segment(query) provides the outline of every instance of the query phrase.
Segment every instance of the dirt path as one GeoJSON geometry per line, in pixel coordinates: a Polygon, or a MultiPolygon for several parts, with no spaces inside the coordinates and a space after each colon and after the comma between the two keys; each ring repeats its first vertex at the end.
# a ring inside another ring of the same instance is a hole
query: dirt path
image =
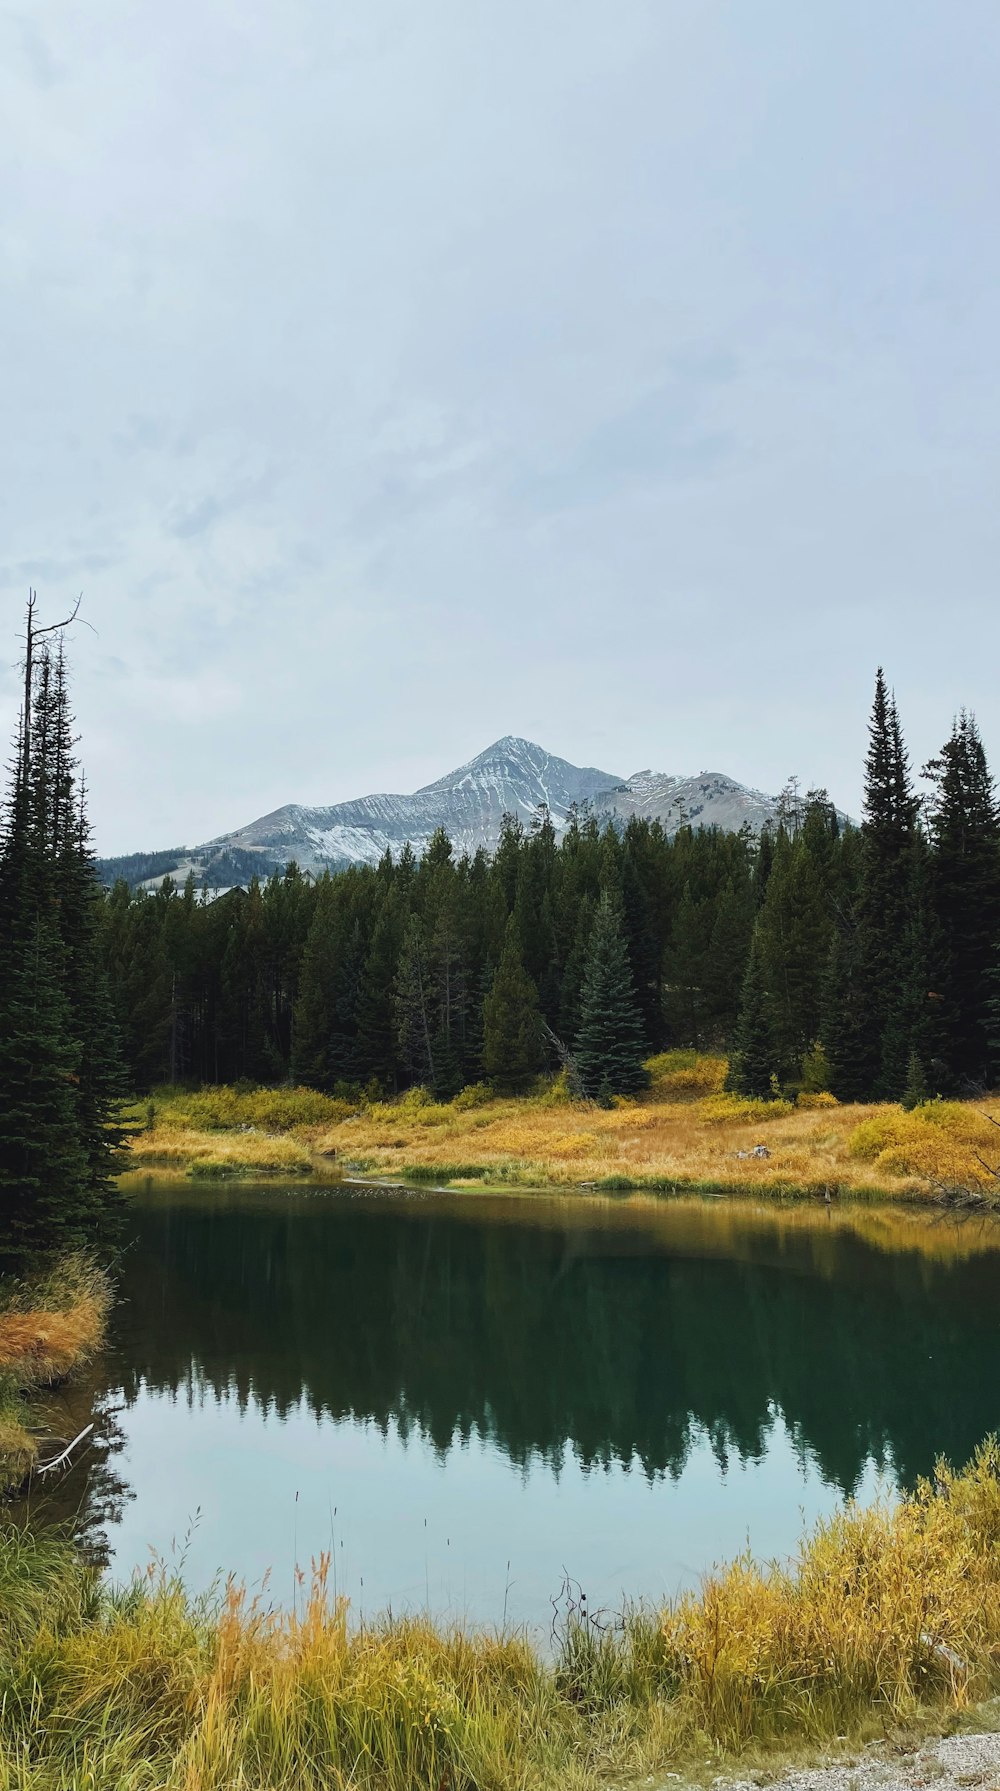
{"type": "Polygon", "coordinates": [[[771,1779],[761,1772],[751,1778],[717,1781],[720,1791],[754,1791],[768,1783],[773,1791],[980,1791],[1000,1791],[1000,1732],[960,1734],[925,1743],[914,1751],[893,1750],[881,1745],[864,1751],[855,1759],[823,1767],[797,1770],[771,1779]]]}

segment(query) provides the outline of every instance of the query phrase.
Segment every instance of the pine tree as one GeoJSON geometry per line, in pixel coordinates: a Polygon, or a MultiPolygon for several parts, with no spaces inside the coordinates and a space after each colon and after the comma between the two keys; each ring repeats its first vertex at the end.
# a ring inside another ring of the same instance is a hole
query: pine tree
{"type": "Polygon", "coordinates": [[[917,1053],[914,1049],[910,1054],[907,1067],[907,1071],[901,1103],[904,1110],[911,1111],[926,1102],[928,1098],[927,1085],[922,1063],[917,1053]]]}
{"type": "Polygon", "coordinates": [[[65,966],[65,991],[69,1006],[70,1031],[83,1044],[77,1082],[77,1119],[87,1167],[86,1188],[93,1233],[112,1227],[120,1199],[116,1175],[122,1164],[121,1147],[127,1133],[117,1116],[127,1093],[117,1021],[100,950],[99,910],[100,896],[91,846],[82,774],[77,781],[63,641],[60,635],[52,669],[54,775],[52,834],[53,872],[65,966]]]}
{"type": "Polygon", "coordinates": [[[663,965],[663,999],[669,1038],[678,1045],[702,1048],[706,1042],[705,1029],[709,1022],[709,998],[705,985],[709,977],[708,954],[712,916],[708,900],[695,901],[690,884],[686,883],[675,913],[663,965]]]}
{"type": "Polygon", "coordinates": [[[327,874],[320,880],[313,917],[305,943],[299,980],[299,993],[295,1012],[292,1075],[297,1082],[328,1093],[337,1077],[332,1047],[343,946],[333,882],[327,874]]]}
{"type": "Polygon", "coordinates": [[[870,1097],[871,1087],[866,1059],[865,1029],[867,1013],[862,986],[862,975],[856,930],[851,922],[844,922],[835,929],[825,969],[821,997],[820,1036],[829,1066],[831,1091],[841,1102],[858,1102],[870,1097]]]}
{"type": "Polygon", "coordinates": [[[802,829],[794,841],[781,829],[776,840],[774,860],[758,922],[758,946],[764,978],[769,991],[772,1028],[781,1080],[795,1076],[807,1049],[819,1033],[823,974],[830,947],[832,921],[822,877],[802,829]]]}
{"type": "Polygon", "coordinates": [[[594,905],[589,895],[585,893],[579,903],[571,945],[566,957],[560,992],[558,1034],[565,1042],[574,1039],[579,1031],[581,1015],[581,1003],[594,919],[594,905]]]}
{"type": "Polygon", "coordinates": [[[47,1248],[73,1246],[89,1241],[88,1163],[81,1137],[77,1096],[82,1046],[71,1034],[69,1005],[64,990],[64,956],[55,930],[36,917],[29,935],[18,939],[4,983],[0,1051],[0,1252],[14,1262],[47,1248]]]}
{"type": "Polygon", "coordinates": [[[907,1084],[913,1057],[931,1071],[938,1088],[948,1071],[941,1054],[943,1021],[937,974],[943,959],[943,947],[931,897],[931,859],[926,838],[918,828],[908,851],[906,903],[900,936],[893,946],[893,983],[888,995],[886,1015],[882,1036],[878,1089],[883,1098],[900,1099],[907,1084]]]}
{"type": "Polygon", "coordinates": [[[727,1043],[737,1024],[742,986],[748,960],[753,927],[752,891],[748,878],[737,888],[732,879],[726,879],[713,903],[712,929],[704,964],[704,980],[710,1038],[722,1044],[727,1043]]]}
{"type": "Polygon", "coordinates": [[[752,942],[742,990],[740,1014],[735,1034],[730,1071],[730,1084],[736,1092],[759,1099],[772,1098],[780,1067],[780,1054],[773,1021],[771,993],[768,986],[759,935],[756,930],[752,942]]]}
{"type": "MultiPolygon", "coordinates": [[[[170,1013],[170,985],[157,906],[143,891],[134,896],[123,879],[118,881],[98,908],[99,933],[98,948],[113,1002],[115,1025],[124,1061],[128,1066],[134,1090],[141,1092],[166,1079],[170,1013]]],[[[220,1067],[217,1050],[205,1074],[218,1080],[220,1067]]],[[[216,1015],[215,1046],[224,1030],[222,1019],[216,1015]]],[[[225,904],[212,904],[217,916],[225,913],[225,904]]],[[[218,956],[219,973],[224,947],[220,941],[218,956]]]]}
{"type": "Polygon", "coordinates": [[[648,1074],[644,1067],[645,1041],[629,963],[620,898],[606,890],[601,895],[590,936],[587,962],[580,1004],[580,1025],[573,1046],[573,1055],[586,1093],[595,1098],[604,1087],[612,1094],[632,1094],[648,1086],[648,1074]]]}
{"type": "Polygon", "coordinates": [[[434,1088],[434,1065],[432,1043],[432,996],[427,946],[423,928],[418,917],[411,914],[404,933],[395,982],[394,996],[396,1040],[400,1058],[415,1082],[434,1088]]]}
{"type": "Polygon", "coordinates": [[[9,1253],[32,1251],[58,1244],[98,1241],[108,1231],[117,1201],[114,1173],[123,1132],[115,1117],[123,1090],[114,1019],[100,959],[96,890],[82,792],[78,793],[64,654],[35,630],[33,599],[28,612],[24,702],[0,856],[0,1220],[9,1253]]]}
{"type": "Polygon", "coordinates": [[[944,1050],[953,1083],[962,1088],[981,1085],[990,1078],[990,974],[1000,938],[1000,807],[975,718],[962,711],[939,755],[924,768],[933,785],[930,812],[933,905],[941,936],[942,959],[937,993],[940,999],[944,1050]]]}
{"type": "Polygon", "coordinates": [[[507,928],[502,955],[483,1007],[483,1072],[499,1091],[512,1093],[523,1092],[544,1065],[544,1048],[536,987],[523,967],[516,919],[511,915],[507,928]]]}
{"type": "Polygon", "coordinates": [[[375,919],[369,946],[360,973],[357,1003],[356,1075],[363,1084],[375,1080],[387,1091],[395,1091],[398,1082],[399,1062],[396,1043],[394,988],[401,941],[402,927],[395,889],[391,889],[375,919]]]}
{"type": "Polygon", "coordinates": [[[861,886],[856,915],[858,970],[860,1081],[866,1093],[897,1099],[900,1049],[904,1071],[910,1045],[900,1046],[898,1022],[894,1018],[910,914],[912,886],[911,856],[915,838],[918,805],[912,791],[909,767],[895,701],[889,695],[883,673],[879,667],[870,726],[865,780],[861,886]]]}

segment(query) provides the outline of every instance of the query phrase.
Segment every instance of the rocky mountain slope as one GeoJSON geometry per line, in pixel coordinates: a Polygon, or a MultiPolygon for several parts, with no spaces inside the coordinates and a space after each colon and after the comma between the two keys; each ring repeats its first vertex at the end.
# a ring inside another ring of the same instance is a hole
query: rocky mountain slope
{"type": "Polygon", "coordinates": [[[529,742],[508,736],[453,772],[410,795],[377,794],[325,808],[285,807],[207,845],[202,851],[225,848],[262,851],[283,861],[294,857],[303,867],[326,863],[375,862],[387,848],[398,851],[408,840],[419,855],[437,828],[446,829],[458,853],[475,850],[479,845],[495,846],[505,811],[527,823],[541,802],[547,802],[556,827],[562,826],[573,802],[579,805],[613,789],[620,780],[611,774],[573,766],[529,742]]]}
{"type": "MultiPolygon", "coordinates": [[[[747,822],[755,832],[777,815],[777,799],[714,771],[687,778],[645,770],[626,779],[595,768],[579,768],[526,740],[507,735],[463,766],[410,795],[378,794],[326,807],[285,806],[193,850],[167,855],[176,861],[168,873],[181,878],[193,869],[198,881],[213,885],[245,880],[249,867],[259,865],[262,875],[292,860],[309,870],[377,861],[387,848],[396,854],[407,841],[419,856],[437,828],[445,829],[458,853],[496,846],[504,813],[515,814],[526,826],[545,803],[557,830],[562,830],[574,805],[601,820],[624,824],[632,814],[659,820],[670,834],[685,823],[736,831],[747,822]]],[[[127,867],[134,863],[145,881],[151,859],[106,861],[132,881],[127,867]]],[[[165,874],[157,858],[153,883],[165,874]]]]}

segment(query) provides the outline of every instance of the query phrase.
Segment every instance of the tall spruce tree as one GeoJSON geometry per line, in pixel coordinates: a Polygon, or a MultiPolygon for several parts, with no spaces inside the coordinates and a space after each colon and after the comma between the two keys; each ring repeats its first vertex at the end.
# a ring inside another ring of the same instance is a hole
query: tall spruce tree
{"type": "Polygon", "coordinates": [[[954,1084],[960,1088],[981,1085],[990,1079],[991,988],[990,975],[1000,943],[1000,806],[974,715],[962,711],[941,751],[924,769],[933,786],[929,810],[932,845],[931,884],[933,906],[941,940],[941,964],[936,993],[940,1001],[944,1051],[954,1084]]]}
{"type": "Polygon", "coordinates": [[[743,983],[739,1018],[736,1029],[730,1069],[730,1084],[736,1092],[759,1099],[769,1099],[773,1095],[781,1064],[781,1053],[774,1022],[772,993],[768,983],[759,927],[754,932],[743,983]]]}
{"type": "Polygon", "coordinates": [[[330,1091],[337,1076],[333,1047],[336,1013],[344,953],[344,945],[331,877],[327,875],[320,880],[311,923],[303,951],[295,1016],[292,1073],[296,1081],[323,1091],[330,1091]]]}
{"type": "Polygon", "coordinates": [[[435,1082],[432,1040],[433,1010],[429,955],[424,929],[417,915],[411,913],[404,933],[395,982],[395,1019],[397,1048],[401,1060],[415,1082],[434,1088],[435,1082]]]}
{"type": "Polygon", "coordinates": [[[856,927],[850,917],[838,917],[825,967],[821,998],[820,1035],[830,1071],[830,1090],[841,1102],[857,1102],[870,1097],[871,1085],[866,1079],[865,1029],[868,1015],[863,995],[861,966],[856,927]]]}
{"type": "Polygon", "coordinates": [[[394,988],[404,923],[394,887],[390,886],[376,914],[369,947],[362,965],[357,1000],[356,1074],[363,1084],[375,1080],[386,1092],[395,1092],[398,1085],[399,1061],[396,1039],[394,988]]]}
{"type": "Polygon", "coordinates": [[[910,1049],[901,1012],[901,989],[911,916],[912,862],[918,810],[896,705],[879,667],[870,723],[863,806],[861,886],[856,916],[858,966],[860,1079],[866,1090],[890,1099],[900,1098],[910,1049]]]}
{"type": "Polygon", "coordinates": [[[523,964],[516,917],[512,914],[508,922],[503,951],[483,1007],[483,1071],[498,1090],[512,1093],[523,1092],[544,1065],[545,1057],[537,991],[523,964]]]}
{"type": "Polygon", "coordinates": [[[594,1098],[604,1090],[611,1094],[634,1094],[648,1085],[649,1077],[644,1067],[645,1039],[630,966],[620,897],[605,888],[600,897],[590,935],[580,1007],[580,1025],[573,1046],[573,1055],[585,1092],[594,1098]]]}
{"type": "Polygon", "coordinates": [[[65,956],[54,928],[37,915],[27,932],[19,932],[5,973],[0,1018],[0,1256],[16,1263],[46,1249],[77,1246],[91,1240],[87,1158],[82,1138],[77,1094],[83,1047],[73,1034],[69,1004],[65,992],[65,956]]]}
{"type": "Polygon", "coordinates": [[[830,948],[832,920],[821,868],[816,861],[803,826],[793,839],[782,827],[777,834],[773,864],[757,925],[757,947],[767,988],[774,1044],[778,1057],[777,1069],[782,1080],[796,1077],[803,1057],[819,1033],[823,972],[830,948]]]}
{"type": "Polygon", "coordinates": [[[37,629],[32,598],[28,609],[24,698],[0,852],[0,1235],[9,1254],[23,1254],[58,1245],[93,1243],[108,1235],[117,1201],[114,1173],[123,1133],[116,1116],[123,1089],[114,1020],[99,950],[98,901],[82,791],[78,785],[61,628],[37,629]]]}

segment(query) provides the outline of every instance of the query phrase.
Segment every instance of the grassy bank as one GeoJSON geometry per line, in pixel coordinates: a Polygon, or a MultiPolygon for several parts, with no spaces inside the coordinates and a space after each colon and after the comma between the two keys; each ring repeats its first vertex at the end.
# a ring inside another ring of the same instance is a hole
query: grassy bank
{"type": "Polygon", "coordinates": [[[39,1419],[34,1405],[45,1390],[63,1380],[94,1353],[102,1340],[110,1301],[107,1278],[83,1257],[60,1258],[46,1273],[24,1281],[0,1282],[0,1496],[17,1488],[37,1463],[39,1419]]]}
{"type": "Polygon", "coordinates": [[[651,1061],[652,1085],[647,1094],[606,1109],[571,1101],[559,1080],[522,1099],[498,1099],[484,1087],[471,1088],[444,1104],[417,1089],[393,1102],[347,1102],[304,1090],[164,1089],[134,1111],[140,1129],[130,1143],[134,1168],[173,1169],[198,1177],[367,1173],[472,1185],[589,1186],[608,1191],[696,1189],[751,1193],[790,1192],[920,1200],[939,1197],[943,1186],[995,1191],[999,1186],[986,1165],[1000,1158],[1000,1133],[990,1122],[991,1103],[933,1102],[908,1114],[893,1106],[840,1106],[827,1095],[800,1096],[798,1101],[749,1102],[723,1093],[725,1060],[674,1052],[651,1061]]]}
{"type": "Polygon", "coordinates": [[[666,1612],[634,1612],[615,1625],[568,1617],[552,1660],[543,1660],[524,1637],[439,1630],[423,1619],[387,1619],[355,1628],[344,1605],[328,1600],[322,1562],[295,1615],[272,1613],[232,1589],[213,1607],[190,1603],[178,1583],[153,1577],[117,1595],[102,1590],[65,1542],[0,1531],[0,1785],[7,1791],[53,1791],[83,1784],[97,1791],[173,1786],[208,1791],[291,1786],[342,1791],[509,1791],[518,1787],[589,1787],[677,1769],[703,1771],[746,1756],[816,1751],[898,1730],[938,1729],[1000,1688],[1000,1457],[990,1443],[961,1475],[945,1469],[894,1508],[848,1509],[812,1533],[793,1566],[767,1569],[739,1560],[666,1612]]]}

